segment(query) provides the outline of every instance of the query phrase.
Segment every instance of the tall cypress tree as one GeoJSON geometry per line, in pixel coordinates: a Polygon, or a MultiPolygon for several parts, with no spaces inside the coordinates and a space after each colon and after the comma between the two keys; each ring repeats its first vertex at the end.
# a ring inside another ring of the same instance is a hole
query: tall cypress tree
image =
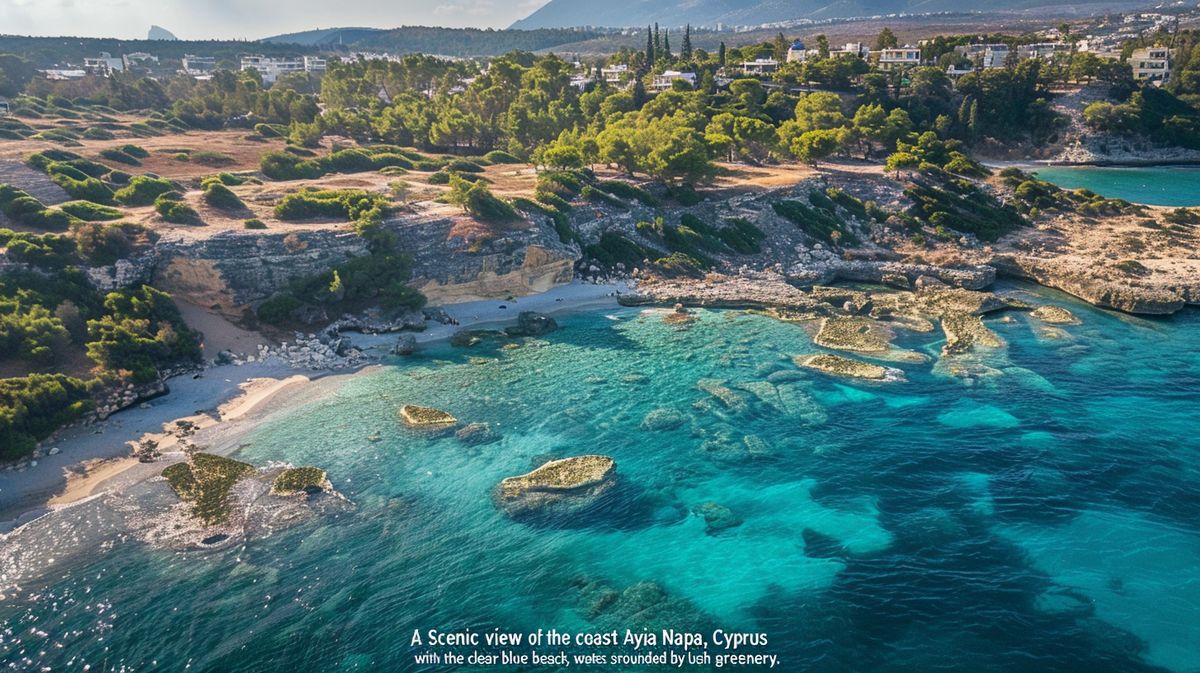
{"type": "Polygon", "coordinates": [[[664,37],[663,53],[666,60],[669,61],[673,60],[669,40],[669,28],[665,30],[664,37]]]}
{"type": "Polygon", "coordinates": [[[658,24],[657,21],[654,25],[654,45],[656,57],[661,54],[662,50],[662,42],[658,24]]]}
{"type": "Polygon", "coordinates": [[[651,28],[648,24],[647,29],[646,62],[647,69],[654,68],[656,52],[651,28]]]}
{"type": "Polygon", "coordinates": [[[726,45],[722,40],[719,45],[718,58],[718,63],[719,67],[725,67],[726,63],[726,45]]]}
{"type": "Polygon", "coordinates": [[[681,57],[685,60],[690,61],[693,54],[690,36],[690,24],[685,25],[685,33],[681,49],[681,57]]]}

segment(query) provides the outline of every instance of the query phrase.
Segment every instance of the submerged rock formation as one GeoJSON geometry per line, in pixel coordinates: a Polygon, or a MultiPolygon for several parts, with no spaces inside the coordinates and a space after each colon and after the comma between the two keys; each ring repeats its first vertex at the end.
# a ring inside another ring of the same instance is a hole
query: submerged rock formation
{"type": "Polygon", "coordinates": [[[471,445],[479,445],[493,442],[500,439],[499,434],[494,431],[488,423],[484,422],[473,422],[458,430],[455,434],[456,438],[466,444],[471,445]]]}
{"type": "Polygon", "coordinates": [[[1030,315],[1044,323],[1064,325],[1077,325],[1082,323],[1072,312],[1065,308],[1051,305],[1037,307],[1030,315]]]}
{"type": "Polygon", "coordinates": [[[967,313],[956,312],[943,315],[941,319],[941,325],[946,337],[946,341],[942,351],[943,355],[964,353],[972,350],[977,346],[991,348],[998,348],[1003,346],[1004,342],[991,330],[985,326],[978,315],[967,313]]]}
{"type": "Polygon", "coordinates": [[[501,481],[496,490],[496,500],[499,507],[511,516],[531,513],[573,513],[594,503],[597,497],[611,489],[615,484],[616,463],[611,457],[600,455],[582,455],[548,462],[526,474],[507,478],[501,481]]]}
{"type": "Polygon", "coordinates": [[[706,502],[696,508],[695,513],[703,517],[706,525],[706,532],[711,535],[741,525],[744,521],[727,507],[714,502],[706,502]]]}

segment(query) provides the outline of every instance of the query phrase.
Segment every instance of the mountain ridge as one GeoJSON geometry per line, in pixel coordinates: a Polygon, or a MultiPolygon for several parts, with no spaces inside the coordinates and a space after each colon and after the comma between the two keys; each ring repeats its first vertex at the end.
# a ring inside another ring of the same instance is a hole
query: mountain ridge
{"type": "Polygon", "coordinates": [[[1116,0],[1078,0],[1066,4],[1049,0],[665,0],[616,0],[606,3],[596,3],[589,0],[551,0],[527,17],[513,23],[510,28],[522,30],[581,26],[626,27],[644,26],[651,23],[678,26],[688,23],[696,27],[723,24],[727,26],[752,25],[807,19],[824,19],[866,17],[897,13],[984,12],[1021,11],[1052,7],[1060,13],[1095,12],[1104,7],[1142,7],[1147,3],[1116,0]]]}

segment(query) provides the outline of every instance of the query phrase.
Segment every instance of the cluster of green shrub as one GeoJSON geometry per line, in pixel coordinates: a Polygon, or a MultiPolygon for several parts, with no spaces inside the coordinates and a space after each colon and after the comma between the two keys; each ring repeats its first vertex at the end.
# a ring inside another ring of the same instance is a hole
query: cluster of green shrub
{"type": "Polygon", "coordinates": [[[93,383],[62,374],[35,374],[20,377],[0,378],[0,459],[13,460],[30,454],[38,442],[62,426],[76,419],[93,406],[90,397],[93,383]]]}
{"type": "Polygon", "coordinates": [[[946,237],[947,229],[972,234],[983,241],[993,241],[1014,230],[1028,224],[1016,207],[1002,202],[970,181],[961,179],[949,179],[935,180],[929,177],[914,182],[904,193],[914,202],[909,212],[911,216],[933,227],[939,237],[946,237]]]}
{"type": "Polygon", "coordinates": [[[113,196],[115,201],[127,206],[145,206],[154,204],[158,198],[165,194],[176,191],[177,187],[173,182],[165,179],[146,175],[132,177],[125,186],[117,190],[113,196]]]}
{"type": "MultiPolygon", "coordinates": [[[[772,207],[777,214],[794,223],[809,237],[827,244],[838,246],[853,246],[859,242],[843,216],[839,214],[839,204],[824,192],[815,190],[809,193],[807,204],[797,200],[784,200],[773,203],[772,207]]],[[[851,215],[858,215],[858,208],[850,208],[851,215]]],[[[846,200],[839,192],[839,199],[846,200]]],[[[861,212],[865,216],[865,206],[861,212]]]]}
{"type": "Polygon", "coordinates": [[[450,182],[450,189],[444,198],[448,202],[462,207],[464,211],[483,222],[500,223],[511,221],[519,217],[513,205],[495,196],[483,181],[470,181],[452,172],[450,182]]]}
{"type": "Polygon", "coordinates": [[[729,254],[751,254],[759,252],[761,240],[766,236],[755,225],[743,219],[734,219],[719,227],[711,225],[694,215],[685,213],[681,217],[678,225],[667,223],[660,216],[652,222],[642,222],[637,225],[638,233],[666,248],[669,253],[685,255],[693,260],[693,267],[704,269],[711,268],[715,263],[712,255],[729,254]]]}
{"type": "Polygon", "coordinates": [[[514,197],[511,201],[513,207],[522,212],[529,214],[541,214],[550,217],[555,228],[556,233],[562,243],[569,244],[580,240],[578,235],[570,225],[569,218],[564,211],[554,205],[540,202],[524,197],[514,197]]]}
{"type": "Polygon", "coordinates": [[[653,260],[661,258],[665,253],[642,245],[619,232],[613,231],[607,231],[602,233],[597,242],[585,246],[584,251],[585,259],[592,259],[598,262],[603,266],[610,269],[616,268],[617,264],[623,264],[626,269],[631,269],[642,266],[645,260],[653,260]]]}
{"type": "Polygon", "coordinates": [[[1140,211],[1139,207],[1124,200],[1106,198],[1086,189],[1072,190],[1064,189],[1052,183],[1037,178],[1013,166],[1000,171],[1000,176],[1005,185],[1013,189],[1015,207],[1022,213],[1035,218],[1041,213],[1049,211],[1074,212],[1090,217],[1131,213],[1140,211]]]}
{"type": "MultiPolygon", "coordinates": [[[[448,162],[432,160],[416,152],[388,145],[336,150],[322,157],[305,157],[294,151],[277,151],[264,154],[260,163],[260,169],[265,176],[274,180],[316,179],[330,173],[360,173],[395,167],[407,170],[439,170],[448,162]]],[[[475,163],[465,162],[477,167],[475,163]]]]}
{"type": "Polygon", "coordinates": [[[597,187],[607,193],[620,198],[631,201],[636,200],[649,207],[657,207],[659,204],[659,200],[646,190],[630,183],[619,180],[606,180],[595,183],[597,187]]]}
{"type": "Polygon", "coordinates": [[[365,219],[379,219],[389,206],[388,200],[381,195],[373,194],[360,189],[323,190],[309,187],[302,189],[284,196],[275,206],[274,211],[277,218],[286,221],[298,221],[319,218],[335,218],[357,221],[365,219]]]}
{"type": "Polygon", "coordinates": [[[99,152],[100,156],[109,160],[135,167],[141,166],[141,159],[147,158],[149,154],[146,150],[137,145],[131,144],[127,144],[119,147],[109,148],[104,149],[99,152]]]}
{"type": "Polygon", "coordinates": [[[31,228],[46,231],[64,231],[80,219],[70,213],[60,209],[48,208],[38,200],[24,191],[7,184],[0,183],[0,211],[13,222],[31,228]]]}
{"type": "Polygon", "coordinates": [[[182,196],[179,192],[171,191],[158,196],[154,203],[155,210],[164,221],[176,224],[200,224],[200,214],[191,206],[182,200],[182,196]]]}
{"type": "Polygon", "coordinates": [[[310,307],[320,307],[333,316],[377,305],[392,314],[422,308],[427,298],[406,283],[411,277],[411,259],[397,249],[394,238],[380,231],[377,225],[366,224],[360,219],[360,233],[370,241],[369,253],[349,260],[330,270],[304,278],[293,280],[286,289],[261,304],[256,311],[258,319],[270,325],[285,326],[301,323],[301,312],[310,307]]]}
{"type": "MultiPolygon", "coordinates": [[[[210,206],[216,209],[228,212],[240,212],[246,210],[245,204],[228,186],[225,179],[222,175],[207,177],[200,182],[204,201],[210,206]]],[[[229,175],[229,178],[238,179],[234,176],[229,175]]]]}
{"type": "Polygon", "coordinates": [[[0,357],[25,364],[26,375],[0,379],[0,458],[11,459],[30,453],[36,442],[89,408],[91,390],[113,376],[136,382],[153,381],[163,367],[199,359],[199,336],[185,325],[169,295],[143,285],[105,295],[96,291],[76,265],[86,257],[127,255],[132,237],[146,236],[136,225],[82,224],[75,240],[69,236],[23,234],[0,229],[0,244],[39,269],[33,270],[10,270],[0,277],[0,357]],[[38,371],[70,357],[81,349],[97,364],[97,378],[89,381],[38,371]]]}

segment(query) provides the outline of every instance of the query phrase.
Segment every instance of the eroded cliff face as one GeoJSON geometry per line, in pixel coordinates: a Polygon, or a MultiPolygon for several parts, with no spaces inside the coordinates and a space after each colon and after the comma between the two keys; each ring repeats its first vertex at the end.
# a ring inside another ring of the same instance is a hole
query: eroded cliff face
{"type": "MultiPolygon", "coordinates": [[[[368,252],[366,241],[350,231],[323,229],[286,232],[226,231],[204,238],[167,234],[146,252],[112,266],[88,269],[89,278],[100,290],[110,290],[147,282],[181,299],[217,311],[231,318],[241,318],[247,311],[286,287],[293,280],[318,274],[368,252]]],[[[548,221],[522,224],[496,239],[468,241],[453,235],[454,218],[417,219],[395,218],[384,225],[398,236],[399,247],[413,257],[413,285],[426,294],[431,304],[526,295],[571,281],[579,248],[562,244],[548,221]]]]}
{"type": "Polygon", "coordinates": [[[396,220],[387,224],[399,237],[401,248],[413,256],[413,285],[425,294],[432,305],[539,293],[571,281],[580,252],[577,246],[562,244],[547,218],[534,218],[526,225],[508,228],[497,238],[470,240],[457,236],[453,217],[423,220],[396,220]]]}

